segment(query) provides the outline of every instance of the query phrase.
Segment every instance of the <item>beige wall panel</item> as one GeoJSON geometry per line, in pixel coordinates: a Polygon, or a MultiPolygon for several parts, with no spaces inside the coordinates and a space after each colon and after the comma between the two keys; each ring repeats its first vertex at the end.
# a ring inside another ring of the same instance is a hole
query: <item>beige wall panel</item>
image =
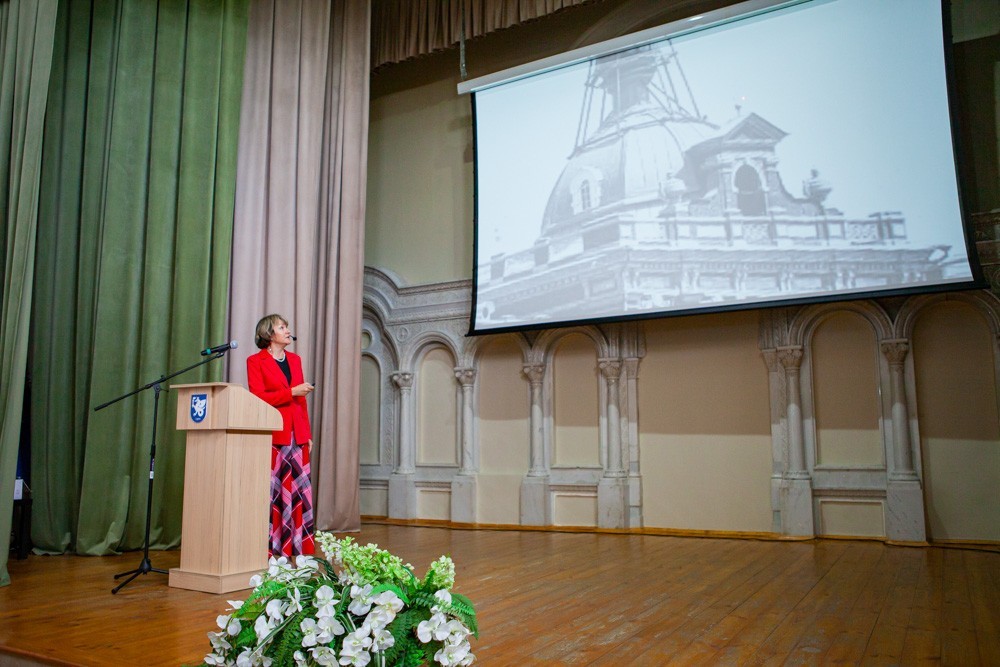
{"type": "Polygon", "coordinates": [[[520,486],[523,478],[523,474],[493,474],[481,473],[477,480],[477,496],[476,519],[477,523],[516,525],[520,523],[520,486]]]}
{"type": "Polygon", "coordinates": [[[360,385],[361,389],[360,422],[360,464],[376,464],[380,463],[379,441],[381,377],[378,363],[369,356],[362,356],[360,385]]]}
{"type": "Polygon", "coordinates": [[[767,371],[759,351],[757,313],[750,311],[652,321],[646,325],[647,353],[639,368],[639,428],[641,469],[643,477],[643,512],[645,526],[707,530],[770,531],[772,518],[770,500],[771,442],[767,371]]]}
{"type": "Polygon", "coordinates": [[[953,540],[1000,541],[1000,445],[995,441],[976,441],[923,438],[922,448],[925,477],[925,498],[928,532],[931,539],[953,540]]]}
{"type": "Polygon", "coordinates": [[[597,500],[596,493],[573,493],[553,492],[553,517],[554,525],[563,526],[597,526],[597,500]]]}
{"type": "Polygon", "coordinates": [[[879,427],[878,350],[875,334],[870,324],[859,315],[845,312],[836,314],[823,321],[814,334],[811,344],[814,408],[816,427],[816,460],[818,465],[865,466],[884,465],[884,448],[879,427]]]}
{"type": "Polygon", "coordinates": [[[420,364],[417,398],[417,465],[458,465],[457,434],[457,384],[454,374],[455,362],[450,352],[442,348],[435,348],[428,351],[423,357],[420,364]]]}
{"type": "Polygon", "coordinates": [[[969,306],[957,303],[944,303],[931,307],[917,322],[912,339],[921,435],[921,443],[928,536],[935,539],[1000,540],[1000,515],[997,498],[1000,487],[1000,438],[991,336],[986,322],[969,306]]]}
{"type": "Polygon", "coordinates": [[[674,436],[660,435],[643,435],[640,440],[641,452],[644,526],[651,527],[708,530],[768,532],[772,529],[772,512],[770,502],[771,436],[695,435],[674,436]]]}
{"type": "Polygon", "coordinates": [[[456,95],[456,71],[443,79],[373,97],[370,109],[368,186],[365,233],[365,264],[388,268],[410,284],[424,284],[471,277],[473,242],[472,118],[469,98],[456,95]]]}
{"type": "Polygon", "coordinates": [[[819,502],[819,523],[818,534],[832,536],[879,537],[885,537],[884,504],[879,500],[866,501],[834,500],[822,499],[819,502]]]}
{"type": "MultiPolygon", "coordinates": [[[[481,351],[477,381],[479,385],[478,400],[478,433],[480,449],[480,469],[482,473],[523,474],[527,472],[529,460],[529,387],[521,372],[523,364],[521,351],[516,344],[508,338],[498,338],[481,351]]],[[[518,501],[516,488],[513,503],[516,507],[518,501]]]]}
{"type": "Polygon", "coordinates": [[[867,429],[817,429],[818,465],[842,467],[874,467],[881,468],[884,464],[884,447],[880,430],[867,429]]]}
{"type": "Polygon", "coordinates": [[[367,489],[362,487],[360,490],[360,513],[364,516],[372,516],[383,517],[388,516],[388,493],[387,489],[367,489]]]}
{"type": "Polygon", "coordinates": [[[441,520],[447,521],[451,519],[450,511],[451,495],[450,491],[438,489],[418,489],[416,502],[417,508],[416,518],[420,519],[441,520]]]}
{"type": "Polygon", "coordinates": [[[758,317],[755,311],[673,318],[645,323],[647,354],[641,363],[639,373],[639,406],[640,434],[689,434],[770,435],[769,390],[767,372],[758,347],[758,317]]]}
{"type": "Polygon", "coordinates": [[[600,466],[599,437],[599,416],[597,354],[591,340],[579,334],[571,334],[558,343],[552,366],[553,402],[553,466],[581,467],[600,466]]]}

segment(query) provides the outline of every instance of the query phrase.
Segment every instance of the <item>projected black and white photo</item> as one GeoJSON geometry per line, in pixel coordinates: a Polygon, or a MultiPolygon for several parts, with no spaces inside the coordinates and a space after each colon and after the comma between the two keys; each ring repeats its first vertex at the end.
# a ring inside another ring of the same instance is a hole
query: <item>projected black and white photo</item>
{"type": "Polygon", "coordinates": [[[802,4],[476,91],[477,242],[475,331],[711,309],[740,308],[776,302],[970,283],[973,279],[961,214],[948,102],[939,0],[824,0],[802,4]]]}

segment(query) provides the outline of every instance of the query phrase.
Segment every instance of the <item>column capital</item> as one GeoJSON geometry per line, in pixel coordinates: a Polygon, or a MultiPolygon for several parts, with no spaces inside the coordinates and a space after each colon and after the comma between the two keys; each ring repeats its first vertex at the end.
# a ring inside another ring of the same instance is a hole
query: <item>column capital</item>
{"type": "Polygon", "coordinates": [[[475,382],[477,374],[477,370],[474,368],[467,368],[455,367],[454,372],[456,379],[463,388],[472,386],[475,382]]]}
{"type": "Polygon", "coordinates": [[[800,368],[804,353],[803,346],[784,346],[776,348],[777,359],[782,366],[787,370],[797,370],[800,368]]]}
{"type": "Polygon", "coordinates": [[[889,339],[881,341],[880,346],[881,351],[891,365],[903,364],[909,351],[909,341],[906,339],[889,339]]]}
{"type": "Polygon", "coordinates": [[[408,389],[412,387],[413,379],[413,372],[394,372],[390,377],[394,384],[400,389],[408,389]]]}
{"type": "Polygon", "coordinates": [[[617,382],[620,376],[622,367],[622,363],[620,359],[612,358],[602,358],[598,360],[598,367],[602,375],[610,382],[617,382]]]}
{"type": "Polygon", "coordinates": [[[546,368],[544,364],[525,364],[522,369],[522,371],[525,376],[532,384],[541,383],[544,378],[545,370],[546,368]]]}

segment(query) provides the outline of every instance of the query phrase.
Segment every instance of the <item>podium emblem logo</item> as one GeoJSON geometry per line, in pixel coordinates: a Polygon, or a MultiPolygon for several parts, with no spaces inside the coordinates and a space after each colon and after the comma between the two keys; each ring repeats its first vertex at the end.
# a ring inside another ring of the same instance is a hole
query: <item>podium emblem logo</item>
{"type": "Polygon", "coordinates": [[[190,414],[192,421],[196,423],[199,423],[203,421],[207,415],[207,394],[193,394],[191,397],[190,414]]]}

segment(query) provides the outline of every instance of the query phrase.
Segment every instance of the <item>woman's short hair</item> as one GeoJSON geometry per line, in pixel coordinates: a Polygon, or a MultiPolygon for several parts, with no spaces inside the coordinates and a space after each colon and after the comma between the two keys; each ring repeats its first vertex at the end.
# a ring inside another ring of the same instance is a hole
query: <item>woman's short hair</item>
{"type": "Polygon", "coordinates": [[[274,334],[274,328],[279,322],[288,325],[288,321],[279,314],[269,314],[260,319],[256,327],[255,340],[256,346],[260,349],[264,349],[268,347],[274,334]]]}

